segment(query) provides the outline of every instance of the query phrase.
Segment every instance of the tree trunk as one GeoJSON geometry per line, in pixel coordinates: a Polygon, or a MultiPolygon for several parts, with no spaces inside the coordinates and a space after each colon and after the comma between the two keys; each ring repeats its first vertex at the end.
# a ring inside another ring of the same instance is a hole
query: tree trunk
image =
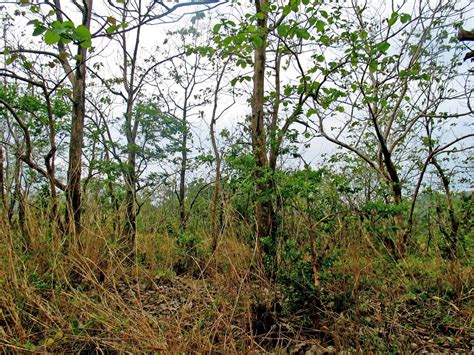
{"type": "Polygon", "coordinates": [[[432,162],[435,167],[442,182],[446,197],[448,212],[449,224],[449,229],[443,232],[447,240],[449,249],[449,256],[454,259],[457,257],[458,231],[459,223],[456,217],[453,205],[451,192],[449,186],[450,182],[443,169],[435,157],[434,159],[433,157],[432,162]]]}
{"type": "Polygon", "coordinates": [[[258,241],[260,244],[260,252],[263,254],[270,254],[270,248],[268,243],[261,243],[264,238],[270,237],[272,226],[272,220],[273,210],[271,200],[269,193],[268,164],[266,144],[266,135],[264,115],[264,91],[267,37],[267,20],[266,9],[269,3],[265,0],[256,0],[256,11],[259,13],[265,13],[264,17],[257,20],[257,25],[260,30],[262,42],[259,46],[255,46],[254,57],[253,91],[252,100],[252,116],[251,120],[252,136],[252,146],[255,163],[255,172],[254,172],[256,196],[255,216],[256,220],[256,232],[258,241]]]}
{"type": "Polygon", "coordinates": [[[26,225],[26,217],[25,202],[21,186],[21,169],[22,162],[19,156],[16,161],[14,176],[14,181],[15,185],[13,194],[12,195],[13,200],[10,204],[10,207],[8,217],[11,225],[13,221],[14,211],[14,207],[17,203],[18,206],[17,210],[18,216],[17,225],[20,232],[21,238],[20,242],[22,250],[26,253],[30,250],[31,244],[31,240],[26,225]]]}
{"type": "MultiPolygon", "coordinates": [[[[69,153],[69,164],[67,176],[66,201],[67,199],[66,218],[69,231],[72,231],[75,238],[75,242],[80,243],[79,238],[81,231],[81,183],[82,161],[82,150],[84,138],[85,105],[86,77],[87,67],[86,65],[88,50],[78,45],[76,67],[74,72],[73,91],[73,101],[69,153]]],[[[92,9],[92,0],[85,0],[84,3],[82,24],[88,28],[90,28],[92,9]]]]}
{"type": "MultiPolygon", "coordinates": [[[[124,87],[127,93],[126,102],[125,127],[127,142],[127,165],[125,173],[126,191],[125,201],[126,217],[123,237],[126,250],[131,256],[134,252],[136,237],[136,221],[138,212],[136,204],[137,198],[137,184],[138,180],[136,170],[137,147],[136,142],[137,134],[139,126],[139,117],[133,117],[133,112],[136,95],[135,79],[136,79],[137,60],[141,36],[141,27],[138,27],[136,35],[132,55],[127,51],[127,38],[125,32],[121,35],[123,54],[123,67],[122,72],[124,87]]],[[[122,22],[127,23],[126,3],[123,4],[122,22]]],[[[141,15],[141,0],[138,3],[138,14],[141,15]]]]}
{"type": "MultiPolygon", "coordinates": [[[[408,236],[405,232],[405,219],[402,211],[397,211],[394,217],[395,224],[396,230],[396,247],[398,251],[399,256],[403,258],[406,256],[407,252],[408,240],[408,236]]],[[[401,188],[399,180],[398,182],[392,182],[392,189],[394,198],[395,206],[400,208],[403,201],[401,188]]]]}
{"type": "Polygon", "coordinates": [[[71,138],[69,150],[68,182],[66,191],[67,203],[67,218],[69,226],[73,223],[73,232],[77,239],[81,232],[81,183],[82,161],[82,151],[84,135],[85,103],[85,63],[81,63],[79,67],[76,71],[73,104],[73,111],[71,123],[71,138]]]}
{"type": "MultiPolygon", "coordinates": [[[[124,229],[124,238],[125,246],[128,252],[132,252],[134,249],[136,237],[136,218],[137,214],[136,205],[136,187],[137,183],[136,172],[136,165],[135,136],[131,129],[127,128],[126,132],[127,138],[127,162],[125,179],[126,185],[125,208],[126,219],[124,229]]],[[[132,113],[130,109],[127,113],[127,127],[131,127],[131,117],[132,113]]]]}
{"type": "Polygon", "coordinates": [[[58,229],[62,227],[61,224],[59,212],[59,206],[57,196],[55,179],[55,156],[57,149],[56,142],[55,144],[56,135],[55,122],[49,95],[47,94],[45,89],[45,95],[47,99],[48,115],[49,137],[50,149],[44,159],[46,168],[47,176],[49,181],[50,189],[49,187],[50,195],[50,204],[49,217],[51,232],[53,236],[56,236],[58,229]]]}
{"type": "MultiPolygon", "coordinates": [[[[213,252],[217,249],[218,239],[218,233],[217,212],[219,201],[221,185],[221,159],[217,145],[217,141],[215,135],[215,111],[213,117],[211,121],[210,128],[210,134],[212,146],[215,162],[215,178],[213,199],[211,207],[211,249],[213,252]]],[[[215,101],[214,112],[217,108],[217,102],[215,101]]]]}
{"type": "Polygon", "coordinates": [[[136,234],[136,218],[137,214],[136,203],[136,188],[137,180],[135,172],[136,166],[136,154],[131,147],[128,152],[126,180],[126,187],[127,189],[125,199],[126,218],[124,232],[124,238],[128,248],[132,251],[135,244],[136,234]]]}
{"type": "MultiPolygon", "coordinates": [[[[127,142],[127,164],[125,174],[126,189],[125,204],[125,213],[126,215],[123,238],[125,243],[125,247],[129,253],[133,252],[136,238],[136,219],[137,215],[136,200],[137,181],[136,170],[136,141],[138,120],[136,118],[134,123],[133,120],[133,94],[130,92],[127,104],[127,108],[125,116],[126,122],[125,127],[127,142]]],[[[133,86],[133,81],[130,82],[133,86]]]]}
{"type": "Polygon", "coordinates": [[[0,143],[0,202],[2,206],[2,211],[6,211],[8,207],[6,194],[5,187],[5,181],[4,156],[3,146],[0,143]]]}
{"type": "MultiPolygon", "coordinates": [[[[180,230],[183,231],[186,229],[187,221],[186,205],[185,204],[186,187],[185,182],[186,184],[187,160],[187,142],[188,138],[187,115],[187,98],[183,105],[182,127],[181,148],[181,162],[179,180],[179,185],[178,198],[179,204],[180,226],[180,230]]],[[[186,90],[185,92],[185,98],[189,95],[186,90]]]]}

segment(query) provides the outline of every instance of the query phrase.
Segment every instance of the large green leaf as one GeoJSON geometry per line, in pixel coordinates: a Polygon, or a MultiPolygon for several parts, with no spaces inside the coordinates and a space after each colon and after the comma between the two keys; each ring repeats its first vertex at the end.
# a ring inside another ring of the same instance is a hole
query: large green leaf
{"type": "Polygon", "coordinates": [[[51,30],[47,30],[45,34],[44,39],[47,44],[52,45],[58,43],[61,38],[59,34],[54,33],[54,31],[50,29],[51,30]]]}
{"type": "Polygon", "coordinates": [[[91,39],[91,34],[89,30],[86,26],[82,25],[79,25],[78,27],[74,29],[74,33],[75,33],[79,41],[86,41],[91,39]]]}

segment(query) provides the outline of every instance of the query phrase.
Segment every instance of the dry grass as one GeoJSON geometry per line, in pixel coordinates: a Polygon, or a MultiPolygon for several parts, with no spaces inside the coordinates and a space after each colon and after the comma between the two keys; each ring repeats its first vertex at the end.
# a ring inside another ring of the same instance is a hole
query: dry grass
{"type": "Polygon", "coordinates": [[[445,261],[438,255],[414,256],[397,264],[370,243],[368,237],[354,234],[338,235],[338,260],[325,270],[326,279],[312,304],[290,312],[294,294],[265,278],[254,262],[255,251],[240,237],[251,230],[245,225],[235,228],[229,225],[220,240],[218,250],[210,255],[208,237],[198,236],[198,245],[192,248],[180,246],[176,238],[161,231],[139,232],[137,256],[134,260],[125,259],[110,238],[112,232],[107,218],[103,219],[104,226],[91,218],[83,235],[81,251],[71,244],[67,251],[63,251],[61,238],[48,236],[48,228],[32,218],[27,222],[32,245],[30,253],[26,255],[19,249],[18,230],[2,222],[0,229],[0,350],[18,352],[120,351],[127,352],[159,351],[200,352],[261,352],[354,350],[407,351],[470,351],[469,335],[472,330],[472,269],[463,261],[445,261]],[[187,265],[187,270],[180,275],[179,265],[187,265]]]}

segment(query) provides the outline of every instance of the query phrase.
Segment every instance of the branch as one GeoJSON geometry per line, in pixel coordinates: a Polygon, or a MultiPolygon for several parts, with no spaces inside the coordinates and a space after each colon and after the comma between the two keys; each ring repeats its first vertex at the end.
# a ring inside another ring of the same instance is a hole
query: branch
{"type": "Polygon", "coordinates": [[[465,41],[474,41],[474,31],[469,31],[462,29],[464,28],[459,28],[457,39],[462,42],[465,41]]]}
{"type": "Polygon", "coordinates": [[[410,208],[408,224],[409,228],[406,233],[410,233],[411,231],[412,223],[413,219],[414,209],[419,191],[427,168],[431,161],[438,155],[445,152],[447,148],[467,138],[474,137],[474,132],[460,137],[443,146],[437,148],[432,151],[428,156],[424,163],[418,179],[416,187],[412,197],[412,200],[410,208]]]}
{"type": "Polygon", "coordinates": [[[66,189],[66,185],[54,177],[50,176],[50,174],[36,163],[31,160],[32,145],[31,144],[31,138],[27,127],[14,108],[2,99],[0,97],[0,102],[13,116],[15,120],[23,131],[26,147],[26,154],[21,154],[19,158],[27,164],[31,168],[35,170],[45,177],[53,181],[56,187],[64,191],[66,189]]]}

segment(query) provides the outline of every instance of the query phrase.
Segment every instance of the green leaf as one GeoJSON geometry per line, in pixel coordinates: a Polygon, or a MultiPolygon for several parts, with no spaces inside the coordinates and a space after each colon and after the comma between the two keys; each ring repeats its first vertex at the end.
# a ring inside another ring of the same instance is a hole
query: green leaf
{"type": "Polygon", "coordinates": [[[60,35],[68,31],[67,30],[67,29],[61,26],[57,27],[54,27],[52,30],[53,33],[57,35],[60,35]]]}
{"type": "Polygon", "coordinates": [[[372,74],[376,72],[378,64],[377,60],[372,60],[369,65],[369,69],[372,74]]]}
{"type": "Polygon", "coordinates": [[[330,39],[328,36],[324,35],[323,34],[320,38],[321,43],[325,45],[329,45],[331,40],[330,39]]]}
{"type": "Polygon", "coordinates": [[[431,80],[431,76],[429,74],[425,73],[425,74],[420,75],[420,79],[427,80],[425,81],[429,81],[431,80]]]}
{"type": "Polygon", "coordinates": [[[54,33],[53,30],[47,30],[44,37],[45,42],[49,45],[52,45],[58,43],[61,38],[59,34],[54,33]]]}
{"type": "Polygon", "coordinates": [[[325,28],[325,23],[323,21],[319,20],[316,23],[316,27],[319,32],[324,32],[325,28]]]}
{"type": "Polygon", "coordinates": [[[89,38],[89,40],[85,40],[80,42],[80,46],[84,48],[90,48],[92,46],[92,42],[89,38]]]}
{"type": "Polygon", "coordinates": [[[215,34],[217,34],[222,26],[222,24],[220,23],[218,23],[214,25],[212,31],[215,34]]]}
{"type": "Polygon", "coordinates": [[[38,36],[44,33],[47,29],[47,28],[41,25],[40,25],[36,27],[35,28],[33,32],[33,36],[38,36]]]}
{"type": "Polygon", "coordinates": [[[116,31],[117,30],[117,26],[113,25],[111,26],[106,29],[106,33],[109,34],[110,34],[116,31]]]}
{"type": "Polygon", "coordinates": [[[8,65],[12,64],[16,58],[17,57],[12,56],[10,57],[5,60],[5,64],[8,65]]]}
{"type": "Polygon", "coordinates": [[[74,29],[74,33],[77,35],[78,39],[82,41],[86,41],[91,39],[91,34],[89,30],[86,26],[82,25],[79,25],[78,27],[74,29]]]}
{"type": "Polygon", "coordinates": [[[388,26],[391,27],[395,24],[398,18],[399,14],[397,12],[393,12],[395,13],[392,13],[390,19],[388,19],[388,26]]]}
{"type": "Polygon", "coordinates": [[[400,16],[401,23],[404,24],[410,21],[411,19],[411,15],[405,13],[400,16]]]}
{"type": "Polygon", "coordinates": [[[288,31],[288,25],[282,24],[277,27],[277,31],[278,35],[282,37],[287,35],[288,31]]]}
{"type": "Polygon", "coordinates": [[[263,45],[263,39],[258,36],[254,36],[253,38],[252,36],[252,41],[256,47],[259,47],[263,45]]]}
{"type": "Polygon", "coordinates": [[[74,23],[71,21],[66,21],[62,23],[62,27],[68,29],[74,29],[75,27],[74,23]]]}
{"type": "Polygon", "coordinates": [[[265,15],[264,14],[259,12],[259,13],[256,14],[256,18],[259,20],[263,20],[265,19],[265,15]]]}
{"type": "Polygon", "coordinates": [[[109,16],[106,21],[112,25],[114,26],[118,23],[117,22],[116,18],[112,17],[113,16],[109,16]]]}
{"type": "Polygon", "coordinates": [[[378,51],[384,54],[386,54],[387,50],[390,48],[390,44],[387,42],[383,42],[377,45],[377,47],[378,51]]]}
{"type": "Polygon", "coordinates": [[[322,55],[318,55],[316,58],[317,61],[320,62],[324,62],[325,58],[326,57],[322,55]]]}

